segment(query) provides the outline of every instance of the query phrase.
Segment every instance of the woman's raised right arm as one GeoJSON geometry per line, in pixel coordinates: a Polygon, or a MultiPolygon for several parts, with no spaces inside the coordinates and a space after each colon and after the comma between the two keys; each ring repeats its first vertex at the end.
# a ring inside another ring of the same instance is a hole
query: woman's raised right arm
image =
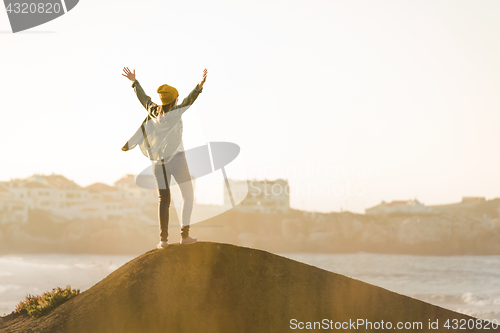
{"type": "Polygon", "coordinates": [[[151,113],[156,109],[156,104],[152,102],[150,97],[145,93],[139,82],[136,78],[135,73],[135,69],[132,73],[127,67],[125,67],[123,76],[127,77],[129,80],[133,81],[132,86],[133,87],[137,97],[141,103],[151,116],[155,116],[151,113]]]}
{"type": "Polygon", "coordinates": [[[132,85],[132,87],[133,87],[137,97],[141,103],[146,109],[149,113],[151,111],[152,107],[154,104],[151,100],[151,98],[147,95],[146,94],[140,84],[139,81],[135,80],[132,85]]]}

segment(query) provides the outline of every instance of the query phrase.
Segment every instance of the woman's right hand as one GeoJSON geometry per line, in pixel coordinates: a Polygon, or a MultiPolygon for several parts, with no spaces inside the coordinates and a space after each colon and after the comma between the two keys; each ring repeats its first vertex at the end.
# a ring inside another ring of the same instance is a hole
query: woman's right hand
{"type": "Polygon", "coordinates": [[[123,70],[125,74],[121,74],[124,76],[128,78],[132,82],[136,80],[135,72],[135,68],[133,71],[133,73],[130,71],[128,67],[124,67],[123,70]]]}

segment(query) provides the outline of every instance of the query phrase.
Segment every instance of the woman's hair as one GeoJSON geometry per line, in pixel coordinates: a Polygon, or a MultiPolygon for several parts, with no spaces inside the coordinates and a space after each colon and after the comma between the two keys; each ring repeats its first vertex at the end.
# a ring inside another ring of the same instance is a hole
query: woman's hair
{"type": "Polygon", "coordinates": [[[160,123],[165,123],[166,121],[166,113],[168,113],[173,106],[176,100],[175,100],[169,104],[165,105],[159,105],[155,104],[157,108],[156,113],[157,111],[157,121],[160,123]]]}
{"type": "Polygon", "coordinates": [[[159,116],[170,111],[170,110],[173,106],[175,102],[175,100],[169,104],[165,105],[157,105],[157,115],[159,116]]]}

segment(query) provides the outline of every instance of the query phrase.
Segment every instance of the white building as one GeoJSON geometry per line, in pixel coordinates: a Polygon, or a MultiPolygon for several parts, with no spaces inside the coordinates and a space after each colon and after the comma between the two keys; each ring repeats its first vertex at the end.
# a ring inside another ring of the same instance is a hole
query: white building
{"type": "Polygon", "coordinates": [[[91,201],[101,201],[104,199],[123,199],[123,193],[119,188],[115,187],[102,183],[94,183],[84,188],[88,193],[88,195],[91,201]]]}
{"type": "Polygon", "coordinates": [[[472,208],[486,202],[486,197],[479,197],[463,196],[461,202],[448,204],[436,205],[431,206],[434,212],[435,211],[450,213],[455,213],[460,212],[464,209],[472,208]]]}
{"type": "Polygon", "coordinates": [[[23,200],[17,199],[13,193],[4,185],[0,184],[0,223],[11,223],[9,222],[26,223],[28,220],[28,206],[23,200]]]}
{"type": "MultiPolygon", "coordinates": [[[[288,181],[282,179],[278,179],[273,181],[269,180],[260,181],[253,179],[255,180],[229,180],[231,190],[234,196],[238,191],[245,194],[248,188],[248,196],[238,205],[234,208],[241,211],[252,212],[273,213],[282,212],[286,212],[290,209],[289,200],[290,193],[288,181]]],[[[232,205],[225,183],[224,184],[224,206],[229,207],[232,205]]]]}
{"type": "MultiPolygon", "coordinates": [[[[120,190],[122,197],[119,199],[124,199],[129,201],[133,201],[140,205],[142,205],[148,202],[158,202],[158,193],[157,189],[148,189],[140,187],[136,184],[134,175],[128,174],[118,180],[114,183],[114,187],[120,190]]],[[[151,174],[149,182],[155,184],[154,176],[151,174]]],[[[178,186],[173,186],[169,189],[174,192],[178,186]]]]}
{"type": "Polygon", "coordinates": [[[124,208],[128,206],[124,200],[120,199],[123,195],[119,189],[113,187],[103,183],[95,183],[80,190],[85,193],[85,196],[88,200],[81,205],[71,207],[59,210],[56,213],[69,219],[74,219],[78,218],[82,219],[97,218],[104,220],[120,218],[125,218],[129,209],[124,208]]]}
{"type": "Polygon", "coordinates": [[[429,207],[427,207],[418,201],[419,200],[413,199],[415,200],[399,201],[393,201],[389,203],[383,201],[378,205],[365,209],[365,214],[371,215],[380,214],[403,213],[429,213],[433,210],[429,207]]]}
{"type": "MultiPolygon", "coordinates": [[[[28,209],[42,209],[65,219],[80,219],[97,218],[105,220],[127,218],[152,222],[145,212],[151,210],[151,204],[158,205],[158,190],[139,187],[136,183],[134,175],[128,174],[116,181],[113,186],[102,183],[95,183],[84,188],[72,181],[61,175],[51,175],[34,175],[25,179],[16,179],[3,183],[3,191],[0,191],[2,217],[0,222],[18,221],[27,222],[28,209]]],[[[278,179],[273,181],[267,180],[260,181],[254,180],[229,180],[233,198],[245,198],[240,204],[236,205],[236,209],[249,212],[285,212],[289,210],[289,186],[286,180],[278,179]]],[[[228,209],[234,208],[224,182],[224,206],[195,204],[192,219],[202,220],[210,216],[214,216],[228,209]]],[[[182,196],[178,186],[170,186],[172,198],[178,209],[182,206],[182,196]]],[[[153,175],[151,175],[150,185],[155,183],[153,175]]]]}
{"type": "Polygon", "coordinates": [[[142,212],[144,204],[148,202],[157,203],[157,190],[144,189],[137,186],[133,175],[127,175],[116,182],[117,186],[113,187],[103,183],[96,183],[83,188],[74,182],[61,175],[51,174],[53,175],[34,175],[25,179],[16,179],[0,184],[0,221],[5,223],[15,221],[27,222],[28,209],[42,209],[66,219],[77,219],[98,218],[102,219],[131,218],[141,220],[149,220],[142,212]]]}

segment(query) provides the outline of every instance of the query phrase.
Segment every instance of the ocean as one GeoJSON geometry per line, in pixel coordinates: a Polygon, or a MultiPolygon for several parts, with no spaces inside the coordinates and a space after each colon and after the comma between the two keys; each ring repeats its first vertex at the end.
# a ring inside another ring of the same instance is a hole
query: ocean
{"type": "MultiPolygon", "coordinates": [[[[467,314],[479,318],[500,321],[500,256],[421,256],[363,253],[343,254],[293,253],[279,254],[279,255],[372,284],[402,294],[455,311],[467,314]]],[[[134,258],[134,256],[115,255],[61,254],[21,254],[0,256],[0,315],[6,315],[13,311],[17,303],[25,298],[27,294],[37,295],[56,287],[64,287],[70,285],[83,291],[91,287],[119,267],[134,258]]]]}

